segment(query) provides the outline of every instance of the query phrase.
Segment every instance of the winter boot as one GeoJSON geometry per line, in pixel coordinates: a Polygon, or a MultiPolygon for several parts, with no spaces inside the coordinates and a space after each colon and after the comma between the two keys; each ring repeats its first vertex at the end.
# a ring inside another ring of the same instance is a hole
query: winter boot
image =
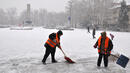
{"type": "Polygon", "coordinates": [[[57,63],[59,61],[53,60],[52,63],[57,63]]]}

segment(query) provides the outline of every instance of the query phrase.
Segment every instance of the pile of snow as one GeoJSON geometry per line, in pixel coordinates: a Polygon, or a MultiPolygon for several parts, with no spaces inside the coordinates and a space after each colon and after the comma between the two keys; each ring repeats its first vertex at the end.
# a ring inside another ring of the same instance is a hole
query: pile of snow
{"type": "Polygon", "coordinates": [[[34,28],[30,27],[11,27],[10,30],[32,30],[34,28]]]}
{"type": "Polygon", "coordinates": [[[69,27],[63,26],[59,26],[55,28],[58,30],[74,30],[74,29],[69,27]]]}
{"type": "Polygon", "coordinates": [[[0,28],[7,28],[11,26],[8,25],[4,25],[0,24],[0,28]]]}
{"type": "MultiPolygon", "coordinates": [[[[97,50],[98,49],[94,49],[93,46],[97,40],[100,35],[100,33],[103,31],[97,31],[96,34],[96,39],[93,39],[92,34],[88,33],[87,30],[83,29],[74,29],[74,31],[63,30],[63,35],[61,38],[61,45],[66,55],[76,62],[75,64],[69,64],[65,62],[64,57],[64,56],[61,51],[57,48],[56,53],[56,59],[60,62],[58,63],[52,64],[51,61],[51,57],[49,56],[47,60],[48,65],[43,65],[41,61],[45,52],[44,44],[48,38],[48,35],[53,32],[57,32],[59,30],[54,29],[34,28],[34,29],[29,31],[27,30],[20,30],[22,31],[14,30],[12,31],[8,28],[1,28],[0,31],[1,36],[0,41],[1,46],[0,47],[0,73],[130,73],[129,67],[130,69],[130,62],[125,69],[116,64],[115,61],[109,61],[109,65],[108,68],[104,68],[103,63],[102,61],[102,65],[99,69],[96,65],[98,55],[97,50]]],[[[114,46],[113,51],[113,53],[117,53],[125,55],[129,57],[130,57],[130,48],[129,50],[130,44],[129,46],[130,41],[129,40],[130,33],[126,32],[113,32],[109,31],[107,34],[110,38],[109,33],[112,33],[115,37],[113,41],[114,46]]]]}

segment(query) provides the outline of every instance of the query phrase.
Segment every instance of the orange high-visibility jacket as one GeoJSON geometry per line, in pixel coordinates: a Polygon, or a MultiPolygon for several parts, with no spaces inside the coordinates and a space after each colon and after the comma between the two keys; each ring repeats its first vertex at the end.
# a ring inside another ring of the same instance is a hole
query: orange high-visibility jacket
{"type": "Polygon", "coordinates": [[[48,39],[46,42],[47,44],[53,48],[57,45],[59,45],[58,47],[60,47],[59,43],[60,43],[60,40],[58,38],[58,34],[56,32],[56,39],[54,40],[48,39]]]}
{"type": "MultiPolygon", "coordinates": [[[[110,48],[108,48],[109,42],[110,39],[107,37],[106,36],[104,48],[102,48],[102,50],[105,52],[102,54],[110,54],[112,52],[107,50],[110,48]]],[[[98,40],[98,53],[101,53],[101,45],[102,45],[101,42],[101,37],[102,39],[101,35],[98,40]]]]}

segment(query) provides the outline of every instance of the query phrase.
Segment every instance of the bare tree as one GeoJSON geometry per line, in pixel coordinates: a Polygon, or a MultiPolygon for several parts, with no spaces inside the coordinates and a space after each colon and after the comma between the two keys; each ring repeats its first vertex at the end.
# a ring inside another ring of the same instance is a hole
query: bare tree
{"type": "Polygon", "coordinates": [[[15,25],[17,24],[17,9],[15,8],[11,8],[7,9],[8,22],[8,24],[15,25]]]}
{"type": "Polygon", "coordinates": [[[6,12],[2,9],[0,9],[0,24],[2,25],[3,24],[7,24],[7,16],[6,12]]]}
{"type": "Polygon", "coordinates": [[[46,25],[46,21],[47,19],[46,18],[47,14],[47,10],[43,9],[40,9],[39,12],[39,25],[41,25],[45,26],[46,25]]]}
{"type": "Polygon", "coordinates": [[[67,8],[68,11],[67,11],[69,15],[69,12],[71,12],[71,21],[73,24],[82,24],[87,26],[87,24],[101,24],[103,26],[109,23],[108,21],[107,23],[107,19],[109,19],[109,17],[112,13],[110,9],[113,7],[113,3],[118,0],[70,0],[69,3],[68,7],[67,8]],[[71,6],[70,4],[71,1],[71,6]],[[71,11],[70,10],[71,8],[71,11]]]}

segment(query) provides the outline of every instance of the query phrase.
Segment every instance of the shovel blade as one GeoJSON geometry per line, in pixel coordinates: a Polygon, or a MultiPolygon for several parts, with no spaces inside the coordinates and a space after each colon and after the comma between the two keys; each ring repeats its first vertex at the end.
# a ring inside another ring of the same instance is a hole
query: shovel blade
{"type": "Polygon", "coordinates": [[[67,62],[70,63],[76,63],[70,59],[71,58],[64,56],[66,57],[64,57],[67,62]]]}
{"type": "Polygon", "coordinates": [[[116,63],[122,67],[125,68],[128,62],[129,62],[129,58],[123,55],[121,55],[118,59],[116,63]]]}

